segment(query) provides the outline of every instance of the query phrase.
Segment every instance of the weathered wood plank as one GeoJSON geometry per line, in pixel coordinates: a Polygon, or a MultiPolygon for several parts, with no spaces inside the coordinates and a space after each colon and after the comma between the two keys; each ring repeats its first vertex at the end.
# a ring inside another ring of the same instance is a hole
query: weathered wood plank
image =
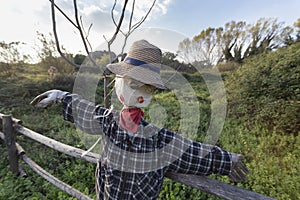
{"type": "Polygon", "coordinates": [[[1,138],[4,142],[5,138],[4,133],[0,132],[0,140],[1,138]]]}
{"type": "Polygon", "coordinates": [[[4,115],[2,116],[3,132],[5,136],[5,142],[7,147],[8,153],[8,157],[10,169],[15,175],[19,175],[19,173],[18,154],[16,146],[16,137],[15,130],[14,130],[12,117],[9,115],[4,115]]]}
{"type": "MultiPolygon", "coordinates": [[[[22,120],[18,119],[12,117],[13,123],[22,124],[23,123],[22,120]]],[[[7,116],[4,114],[0,113],[0,123],[2,123],[3,116],[7,116]]]]}
{"type": "Polygon", "coordinates": [[[273,198],[256,193],[245,189],[234,186],[203,176],[192,175],[188,174],[168,173],[165,176],[175,181],[180,182],[184,184],[200,190],[228,200],[274,200],[273,198]]]}
{"type": "Polygon", "coordinates": [[[42,135],[31,130],[20,125],[16,125],[15,128],[18,133],[22,134],[38,142],[58,151],[71,156],[81,159],[85,160],[92,163],[97,163],[98,157],[99,157],[98,154],[92,153],[90,152],[84,156],[81,156],[85,151],[81,149],[73,147],[57,141],[48,137],[42,135]]]}
{"type": "Polygon", "coordinates": [[[60,189],[66,192],[76,198],[82,200],[92,200],[92,198],[91,198],[77,190],[73,188],[69,185],[61,181],[52,175],[50,174],[38,165],[28,157],[24,154],[23,153],[22,158],[26,164],[30,166],[31,169],[33,170],[48,181],[60,189]]]}

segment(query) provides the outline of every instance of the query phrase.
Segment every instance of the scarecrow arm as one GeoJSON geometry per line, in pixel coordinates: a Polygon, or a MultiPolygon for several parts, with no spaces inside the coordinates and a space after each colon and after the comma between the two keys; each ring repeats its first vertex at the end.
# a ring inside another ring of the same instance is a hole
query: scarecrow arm
{"type": "Polygon", "coordinates": [[[174,162],[170,165],[170,169],[175,172],[180,173],[192,174],[201,175],[209,175],[213,173],[220,175],[229,175],[232,167],[231,154],[228,152],[216,146],[213,146],[196,142],[192,142],[192,143],[187,149],[181,156],[181,157],[174,162]]]}
{"type": "Polygon", "coordinates": [[[112,115],[110,115],[110,110],[107,109],[101,106],[95,106],[95,104],[86,100],[80,98],[78,95],[58,90],[49,90],[39,95],[33,99],[30,103],[32,105],[39,108],[46,108],[51,106],[56,103],[62,103],[63,109],[63,118],[68,121],[75,123],[76,127],[85,132],[91,134],[98,134],[102,133],[103,125],[109,123],[105,123],[104,124],[105,120],[110,120],[112,115]]]}
{"type": "Polygon", "coordinates": [[[247,178],[248,170],[242,162],[242,154],[234,154],[220,148],[220,147],[193,141],[185,138],[175,133],[170,131],[166,131],[167,138],[172,138],[177,141],[181,141],[182,145],[180,142],[174,142],[174,147],[169,147],[172,146],[172,140],[166,141],[165,145],[169,145],[168,150],[163,153],[169,158],[176,152],[182,151],[182,154],[177,153],[177,159],[172,159],[174,160],[169,166],[169,170],[172,172],[189,174],[204,175],[216,174],[219,175],[225,175],[229,176],[230,180],[234,182],[244,182],[247,178]]]}
{"type": "Polygon", "coordinates": [[[105,128],[105,125],[110,123],[105,122],[112,119],[112,115],[110,110],[103,107],[94,103],[81,98],[78,95],[74,94],[66,94],[62,100],[63,114],[63,118],[68,121],[75,123],[76,128],[78,128],[82,131],[89,134],[99,134],[103,132],[103,128],[105,128]]]}

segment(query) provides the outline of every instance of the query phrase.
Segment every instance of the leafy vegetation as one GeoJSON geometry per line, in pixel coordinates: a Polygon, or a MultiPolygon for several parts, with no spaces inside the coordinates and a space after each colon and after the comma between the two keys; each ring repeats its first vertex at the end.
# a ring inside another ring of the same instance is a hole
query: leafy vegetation
{"type": "Polygon", "coordinates": [[[299,119],[299,103],[300,93],[299,89],[300,81],[299,77],[300,69],[300,45],[299,43],[286,48],[280,49],[272,53],[265,53],[247,60],[242,66],[227,78],[227,87],[229,95],[230,107],[231,114],[237,117],[241,117],[245,116],[252,125],[255,121],[261,121],[265,128],[272,130],[273,128],[289,133],[297,134],[300,128],[299,119]]]}
{"type": "Polygon", "coordinates": [[[283,47],[284,46],[288,46],[299,40],[299,20],[295,22],[293,27],[284,25],[284,22],[278,22],[278,20],[273,18],[260,18],[255,24],[248,24],[244,21],[234,21],[228,22],[222,27],[213,28],[211,27],[201,31],[202,32],[191,39],[187,38],[180,43],[178,52],[181,57],[192,63],[201,67],[212,66],[223,61],[230,62],[243,63],[244,59],[283,47]]]}
{"type": "MultiPolygon", "coordinates": [[[[279,199],[300,199],[300,163],[299,109],[300,87],[300,42],[293,44],[275,51],[269,51],[244,59],[242,63],[229,62],[218,65],[224,79],[228,103],[228,113],[223,130],[218,142],[219,146],[231,152],[244,154],[244,160],[250,171],[248,181],[237,185],[247,189],[279,199]]],[[[44,59],[39,64],[15,63],[0,63],[0,113],[11,114],[16,118],[21,119],[26,127],[61,142],[84,149],[85,146],[73,124],[63,121],[61,115],[61,108],[58,104],[50,109],[36,109],[29,105],[33,97],[47,90],[55,88],[71,92],[74,82],[73,70],[67,65],[60,75],[50,80],[45,62],[54,62],[56,59],[44,59]]],[[[29,139],[23,136],[18,136],[18,141],[24,148],[27,155],[49,172],[65,182],[95,199],[94,178],[95,165],[62,154],[29,139]]],[[[0,160],[0,199],[74,199],[37,175],[20,160],[20,163],[27,173],[27,177],[15,177],[9,171],[6,148],[4,142],[0,140],[0,152],[3,156],[0,160]]],[[[200,123],[195,140],[202,141],[208,127],[210,119],[210,99],[208,90],[199,73],[189,65],[183,65],[182,74],[189,82],[195,91],[199,103],[200,123]]],[[[220,199],[213,196],[165,178],[159,199],[220,199]]],[[[167,114],[167,119],[164,126],[173,130],[178,130],[180,118],[178,110],[180,103],[172,91],[157,92],[152,106],[162,106],[167,114]]],[[[174,54],[164,54],[163,62],[176,69],[181,64],[174,60],[174,54]]],[[[229,178],[212,175],[212,177],[230,184],[229,178]]],[[[100,80],[97,96],[102,97],[102,84],[100,80]]],[[[78,63],[82,62],[83,56],[78,56],[78,63]]]]}

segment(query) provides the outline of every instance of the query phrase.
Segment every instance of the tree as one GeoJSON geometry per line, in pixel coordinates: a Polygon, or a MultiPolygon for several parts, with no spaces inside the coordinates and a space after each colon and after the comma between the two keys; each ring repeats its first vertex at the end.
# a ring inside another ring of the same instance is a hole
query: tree
{"type": "Polygon", "coordinates": [[[44,34],[37,31],[37,38],[41,45],[41,47],[37,47],[36,51],[37,51],[40,62],[47,66],[53,66],[58,67],[57,60],[58,55],[59,55],[56,49],[56,45],[54,40],[52,39],[52,35],[53,34],[49,33],[49,36],[44,35],[44,34]]]}
{"type": "Polygon", "coordinates": [[[192,41],[188,38],[184,39],[181,43],[180,41],[178,48],[178,52],[177,52],[180,57],[187,63],[191,63],[193,61],[193,57],[194,57],[192,53],[193,51],[192,45],[192,41]]]}
{"type": "Polygon", "coordinates": [[[279,39],[283,41],[280,42],[284,45],[282,46],[289,46],[295,43],[300,41],[300,17],[293,25],[293,27],[288,26],[284,27],[280,33],[279,38],[279,39]]]}
{"type": "Polygon", "coordinates": [[[238,22],[232,21],[225,24],[224,28],[222,28],[219,35],[217,36],[221,37],[219,39],[220,43],[223,53],[223,59],[226,61],[230,61],[241,62],[243,56],[242,55],[242,51],[247,38],[246,35],[245,30],[246,26],[246,22],[240,21],[238,22]]]}
{"type": "MultiPolygon", "coordinates": [[[[65,62],[63,58],[61,57],[56,48],[56,44],[51,33],[50,32],[48,36],[42,33],[38,32],[37,31],[37,36],[40,43],[41,43],[41,47],[37,47],[38,56],[40,60],[41,65],[47,69],[51,67],[51,66],[55,67],[58,71],[59,73],[64,74],[72,74],[74,71],[74,67],[65,62]]],[[[71,54],[66,53],[66,51],[64,47],[60,47],[64,52],[65,56],[69,58],[67,59],[73,60],[73,55],[71,54]]]]}
{"type": "Polygon", "coordinates": [[[292,35],[293,29],[288,26],[284,26],[284,22],[278,22],[277,19],[271,19],[261,18],[254,24],[247,24],[243,21],[236,22],[232,21],[225,24],[224,27],[216,28],[208,28],[197,35],[191,40],[188,38],[182,41],[179,45],[179,49],[178,53],[189,63],[193,63],[194,65],[207,66],[212,66],[222,61],[229,62],[241,63],[245,58],[262,53],[266,51],[270,51],[278,48],[279,47],[290,45],[293,41],[292,35]]]}
{"type": "Polygon", "coordinates": [[[21,62],[25,62],[29,60],[30,58],[30,56],[26,54],[22,54],[20,51],[21,46],[26,44],[18,41],[17,42],[13,42],[7,43],[3,41],[1,42],[0,43],[0,56],[2,60],[1,61],[6,63],[7,65],[12,64],[16,64],[21,62]]]}
{"type": "Polygon", "coordinates": [[[179,48],[178,53],[189,63],[196,65],[200,62],[202,63],[206,63],[206,66],[213,66],[211,65],[218,63],[222,56],[222,53],[219,44],[219,38],[218,36],[220,32],[220,29],[210,28],[209,28],[199,33],[201,34],[197,35],[191,40],[187,38],[179,44],[179,48]]]}
{"type": "Polygon", "coordinates": [[[74,58],[74,63],[78,65],[81,65],[84,61],[86,57],[85,55],[81,54],[76,54],[74,58]]]}
{"type": "Polygon", "coordinates": [[[299,17],[295,23],[294,24],[295,29],[296,27],[296,41],[300,41],[300,19],[299,17]]]}
{"type": "Polygon", "coordinates": [[[177,56],[177,55],[171,52],[164,52],[162,56],[162,61],[161,61],[163,65],[166,65],[174,69],[179,72],[189,72],[191,73],[196,72],[196,69],[192,67],[191,66],[191,65],[178,61],[177,56]]]}
{"type": "Polygon", "coordinates": [[[250,56],[259,54],[270,50],[275,49],[280,46],[280,41],[278,37],[279,37],[283,29],[282,30],[283,22],[279,23],[278,24],[277,19],[270,19],[262,18],[257,21],[257,23],[252,26],[249,26],[248,31],[250,35],[250,43],[247,48],[245,52],[244,57],[248,57],[250,56]]]}
{"type": "Polygon", "coordinates": [[[282,40],[281,42],[283,46],[289,46],[293,44],[298,40],[294,38],[293,34],[295,30],[295,29],[289,26],[283,28],[281,33],[280,34],[279,38],[282,40]]]}
{"type": "Polygon", "coordinates": [[[217,63],[221,58],[221,52],[219,47],[220,39],[218,36],[219,35],[221,30],[219,28],[217,29],[213,28],[209,28],[203,31],[198,35],[193,38],[193,43],[198,51],[200,57],[197,61],[201,60],[206,62],[208,65],[212,65],[217,63]]]}

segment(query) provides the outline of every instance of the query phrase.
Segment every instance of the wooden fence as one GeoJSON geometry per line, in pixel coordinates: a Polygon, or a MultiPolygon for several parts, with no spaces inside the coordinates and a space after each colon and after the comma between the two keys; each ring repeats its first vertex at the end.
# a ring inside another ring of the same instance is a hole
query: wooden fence
{"type": "MultiPolygon", "coordinates": [[[[37,133],[23,126],[21,121],[12,117],[11,115],[5,115],[0,113],[0,125],[2,122],[2,133],[0,130],[0,138],[5,141],[8,152],[8,159],[11,171],[17,176],[23,173],[19,166],[18,159],[22,159],[30,168],[57,187],[78,199],[87,200],[91,200],[91,198],[58,179],[46,171],[27,156],[25,151],[16,141],[16,133],[23,135],[47,146],[55,150],[76,158],[85,160],[86,162],[97,163],[98,155],[90,152],[84,156],[81,156],[84,150],[73,147],[62,143],[37,133]]],[[[270,200],[274,198],[266,196],[241,188],[206,177],[202,176],[173,173],[167,173],[166,177],[178,182],[185,184],[203,191],[225,199],[232,199],[236,200],[240,199],[255,200],[270,200]]]]}

